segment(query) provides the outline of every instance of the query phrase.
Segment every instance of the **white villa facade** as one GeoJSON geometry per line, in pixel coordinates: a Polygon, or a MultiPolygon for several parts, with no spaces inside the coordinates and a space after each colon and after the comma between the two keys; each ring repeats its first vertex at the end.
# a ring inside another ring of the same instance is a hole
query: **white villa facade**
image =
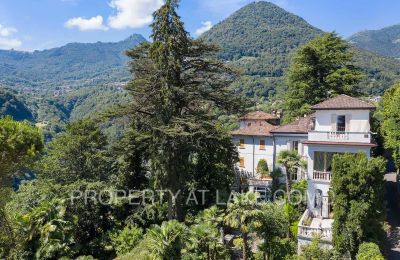
{"type": "Polygon", "coordinates": [[[333,221],[329,196],[330,184],[332,178],[331,167],[333,155],[339,153],[356,153],[363,152],[369,157],[371,153],[371,148],[375,146],[371,137],[370,126],[370,113],[376,107],[362,100],[344,95],[340,95],[311,107],[315,111],[313,115],[301,118],[290,124],[283,126],[270,123],[271,118],[277,119],[272,115],[261,112],[254,112],[241,118],[241,127],[232,133],[233,139],[238,145],[240,159],[239,168],[256,176],[257,163],[261,159],[266,159],[270,170],[281,167],[276,162],[278,153],[283,150],[296,150],[307,162],[307,170],[305,174],[299,172],[297,177],[292,177],[292,181],[304,178],[308,181],[307,198],[307,209],[300,220],[298,228],[298,246],[300,251],[302,246],[310,242],[314,235],[319,235],[323,244],[330,248],[332,241],[332,225],[333,221]],[[249,123],[249,117],[253,119],[252,123],[263,126],[256,128],[249,123]],[[254,119],[254,114],[258,114],[258,120],[254,119]]]}

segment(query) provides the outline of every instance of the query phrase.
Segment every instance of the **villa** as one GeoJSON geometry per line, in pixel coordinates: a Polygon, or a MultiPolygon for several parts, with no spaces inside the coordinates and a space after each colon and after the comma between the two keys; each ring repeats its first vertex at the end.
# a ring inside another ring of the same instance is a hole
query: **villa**
{"type": "MultiPolygon", "coordinates": [[[[238,145],[240,160],[238,167],[252,177],[257,178],[256,166],[259,160],[265,159],[270,169],[281,168],[277,163],[277,156],[281,150],[296,150],[307,162],[307,171],[304,173],[299,170],[297,176],[291,176],[293,181],[304,179],[308,181],[307,198],[307,209],[302,216],[298,226],[298,247],[300,251],[303,245],[310,243],[313,236],[318,235],[321,239],[321,244],[331,248],[332,240],[332,225],[333,221],[329,196],[330,183],[332,178],[331,167],[333,155],[339,153],[354,153],[363,152],[369,157],[371,153],[371,148],[375,146],[372,139],[370,129],[370,117],[371,111],[375,110],[375,106],[362,100],[345,95],[340,95],[313,106],[314,114],[299,118],[292,123],[284,126],[279,126],[279,117],[261,112],[252,112],[240,119],[240,128],[232,133],[233,139],[238,145]]],[[[253,187],[254,190],[261,190],[261,187],[253,187]]]]}

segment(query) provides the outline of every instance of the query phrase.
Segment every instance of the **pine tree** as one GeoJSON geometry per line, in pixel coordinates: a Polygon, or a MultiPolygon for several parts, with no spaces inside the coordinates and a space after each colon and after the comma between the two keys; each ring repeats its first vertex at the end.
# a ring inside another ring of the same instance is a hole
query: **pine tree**
{"type": "Polygon", "coordinates": [[[356,86],[358,82],[362,79],[362,74],[352,64],[353,55],[349,50],[349,45],[334,33],[328,33],[324,35],[316,38],[299,49],[296,53],[293,59],[286,78],[288,86],[288,89],[285,100],[285,113],[284,122],[288,123],[296,117],[301,116],[310,112],[310,107],[331,97],[342,94],[353,95],[357,95],[358,93],[356,86]]]}
{"type": "MultiPolygon", "coordinates": [[[[178,0],[167,0],[165,4],[154,13],[154,21],[151,26],[153,31],[152,36],[153,42],[144,44],[127,52],[128,56],[132,58],[130,68],[134,78],[129,84],[127,88],[132,97],[132,104],[130,108],[130,113],[133,120],[133,130],[137,132],[145,146],[145,152],[152,178],[156,187],[170,190],[173,194],[184,190],[188,182],[193,179],[193,169],[197,166],[212,161],[214,171],[220,160],[228,166],[225,170],[225,174],[233,174],[233,165],[237,156],[229,137],[218,125],[214,110],[237,112],[241,107],[241,101],[234,97],[228,89],[229,85],[237,78],[237,74],[222,63],[213,59],[214,55],[219,49],[215,46],[206,44],[201,41],[191,39],[186,31],[176,11],[178,4],[178,0]]],[[[184,212],[182,196],[178,196],[177,202],[169,198],[169,219],[176,218],[183,221],[184,212]]],[[[203,174],[213,174],[208,171],[203,174]]]]}

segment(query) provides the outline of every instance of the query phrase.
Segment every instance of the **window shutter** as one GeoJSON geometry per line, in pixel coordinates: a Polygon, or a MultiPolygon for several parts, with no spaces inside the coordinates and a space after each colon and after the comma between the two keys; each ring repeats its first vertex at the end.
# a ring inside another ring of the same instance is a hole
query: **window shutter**
{"type": "Polygon", "coordinates": [[[299,154],[303,156],[304,154],[304,148],[303,143],[299,142],[298,146],[299,144],[299,154]]]}
{"type": "Polygon", "coordinates": [[[287,141],[287,150],[291,150],[292,149],[291,146],[291,141],[289,141],[291,140],[287,141]]]}
{"type": "Polygon", "coordinates": [[[331,117],[331,121],[332,131],[335,132],[337,131],[337,126],[336,128],[337,120],[337,116],[336,114],[332,114],[331,117]]]}
{"type": "Polygon", "coordinates": [[[266,140],[260,139],[260,150],[265,150],[265,141],[266,140]]]}
{"type": "Polygon", "coordinates": [[[245,148],[245,144],[244,139],[240,139],[240,147],[241,149],[245,148]]]}
{"type": "Polygon", "coordinates": [[[351,114],[346,114],[346,126],[345,130],[346,132],[350,132],[350,128],[351,114]]]}
{"type": "Polygon", "coordinates": [[[243,168],[245,167],[244,157],[240,157],[240,167],[243,168]]]}

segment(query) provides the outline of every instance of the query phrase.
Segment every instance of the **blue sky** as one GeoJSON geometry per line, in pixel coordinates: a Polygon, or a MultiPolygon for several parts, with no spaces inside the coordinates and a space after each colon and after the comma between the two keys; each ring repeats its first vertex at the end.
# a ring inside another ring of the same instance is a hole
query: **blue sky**
{"type": "MultiPolygon", "coordinates": [[[[151,20],[151,14],[164,0],[0,0],[0,49],[39,50],[60,46],[70,42],[118,41],[123,39],[134,33],[139,33],[148,38],[150,31],[148,25],[151,20]]],[[[400,24],[400,1],[394,0],[271,0],[276,4],[291,12],[304,18],[311,24],[326,31],[335,31],[345,37],[349,36],[353,33],[367,29],[377,29],[395,24],[400,24]]],[[[208,29],[241,7],[253,1],[249,0],[182,0],[179,12],[185,23],[187,30],[194,36],[208,29]]]]}

